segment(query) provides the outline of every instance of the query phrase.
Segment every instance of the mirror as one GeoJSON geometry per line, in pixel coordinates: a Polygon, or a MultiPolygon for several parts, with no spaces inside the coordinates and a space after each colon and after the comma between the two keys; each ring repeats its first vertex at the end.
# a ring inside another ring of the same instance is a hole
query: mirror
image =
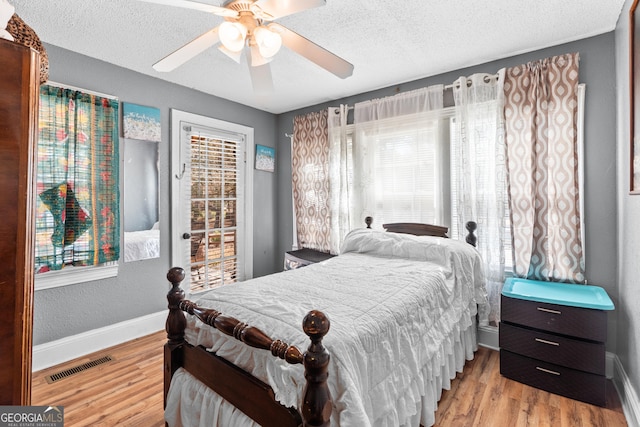
{"type": "Polygon", "coordinates": [[[160,256],[160,235],[158,202],[159,198],[159,190],[158,143],[150,141],[124,139],[124,220],[124,243],[121,249],[123,258],[125,262],[156,258],[160,256]]]}

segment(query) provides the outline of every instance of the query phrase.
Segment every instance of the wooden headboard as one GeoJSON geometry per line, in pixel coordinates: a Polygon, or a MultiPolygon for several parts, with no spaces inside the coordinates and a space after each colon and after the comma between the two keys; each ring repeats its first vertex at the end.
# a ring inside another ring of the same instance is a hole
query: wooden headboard
{"type": "MultiPolygon", "coordinates": [[[[417,223],[390,223],[388,224],[382,224],[384,229],[389,232],[409,234],[422,236],[422,235],[439,237],[443,237],[447,238],[448,227],[429,224],[417,223]]],[[[466,237],[466,242],[475,247],[477,243],[477,237],[473,234],[477,228],[477,224],[471,221],[466,224],[466,229],[469,232],[466,237]]],[[[373,217],[365,217],[365,223],[367,224],[367,228],[370,228],[373,221],[373,217]]]]}
{"type": "Polygon", "coordinates": [[[423,235],[441,237],[447,237],[448,227],[428,224],[414,223],[392,223],[388,224],[383,224],[384,229],[389,232],[401,233],[417,235],[423,235]]]}

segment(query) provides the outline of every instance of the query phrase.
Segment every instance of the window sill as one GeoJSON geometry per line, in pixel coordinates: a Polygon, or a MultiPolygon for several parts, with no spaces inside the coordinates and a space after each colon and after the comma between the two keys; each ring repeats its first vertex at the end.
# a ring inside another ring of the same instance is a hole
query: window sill
{"type": "Polygon", "coordinates": [[[118,272],[118,264],[115,262],[100,266],[80,267],[68,267],[60,271],[52,271],[35,275],[35,291],[54,288],[108,278],[117,276],[118,272]]]}

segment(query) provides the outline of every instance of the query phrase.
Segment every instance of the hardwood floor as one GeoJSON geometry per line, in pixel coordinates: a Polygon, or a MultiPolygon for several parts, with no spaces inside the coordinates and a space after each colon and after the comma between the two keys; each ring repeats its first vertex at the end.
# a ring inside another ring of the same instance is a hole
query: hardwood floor
{"type": "MultiPolygon", "coordinates": [[[[160,427],[164,425],[163,417],[162,350],[166,334],[162,331],[34,374],[32,392],[32,405],[64,405],[66,427],[87,426],[113,427],[117,426],[138,427],[160,427]],[[109,354],[114,360],[49,384],[45,380],[46,376],[101,357],[109,354]]],[[[436,426],[443,427],[460,426],[503,427],[526,426],[581,427],[614,427],[627,426],[617,394],[609,380],[608,384],[606,408],[602,408],[554,395],[501,377],[499,371],[499,356],[497,352],[480,347],[474,360],[467,362],[464,370],[452,383],[451,390],[443,392],[436,415],[436,426]]]]}
{"type": "Polygon", "coordinates": [[[64,406],[65,427],[83,426],[116,427],[159,427],[164,426],[163,409],[163,346],[166,341],[166,332],[161,331],[154,334],[141,338],[53,367],[34,373],[32,381],[32,405],[64,406]],[[48,385],[45,376],[109,355],[113,357],[113,361],[88,369],[48,385]]]}
{"type": "Polygon", "coordinates": [[[459,373],[448,391],[444,391],[438,406],[435,427],[468,426],[513,427],[519,426],[588,427],[612,427],[627,426],[618,395],[611,381],[607,381],[606,407],[602,408],[546,392],[503,377],[499,374],[499,352],[480,347],[473,360],[467,362],[463,373],[459,373]]]}

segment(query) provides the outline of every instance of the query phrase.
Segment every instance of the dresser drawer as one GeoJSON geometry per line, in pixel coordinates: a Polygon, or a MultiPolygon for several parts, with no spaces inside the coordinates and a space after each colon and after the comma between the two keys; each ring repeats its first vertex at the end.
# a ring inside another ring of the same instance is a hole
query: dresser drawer
{"type": "Polygon", "coordinates": [[[599,342],[605,342],[607,330],[607,313],[602,310],[591,309],[545,303],[512,298],[502,295],[501,316],[502,321],[548,331],[599,342]]]}
{"type": "Polygon", "coordinates": [[[500,349],[500,371],[503,376],[528,385],[570,398],[601,406],[605,406],[605,394],[606,380],[605,376],[597,375],[568,368],[519,355],[506,350],[500,349]]]}
{"type": "Polygon", "coordinates": [[[605,344],[580,340],[520,327],[503,322],[500,322],[499,343],[500,347],[515,353],[563,366],[600,375],[605,375],[605,344]]]}

